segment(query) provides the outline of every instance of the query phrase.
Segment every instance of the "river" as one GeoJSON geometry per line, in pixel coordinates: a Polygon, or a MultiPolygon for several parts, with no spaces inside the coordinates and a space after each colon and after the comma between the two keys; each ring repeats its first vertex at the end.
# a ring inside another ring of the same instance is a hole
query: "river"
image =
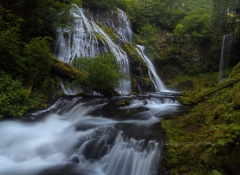
{"type": "Polygon", "coordinates": [[[159,175],[160,161],[162,153],[162,134],[159,123],[165,115],[176,113],[180,105],[174,98],[163,95],[157,95],[151,96],[125,96],[110,98],[93,98],[71,97],[59,99],[56,103],[46,110],[26,115],[25,120],[5,120],[0,122],[0,174],[3,175],[110,175],[159,175]]]}

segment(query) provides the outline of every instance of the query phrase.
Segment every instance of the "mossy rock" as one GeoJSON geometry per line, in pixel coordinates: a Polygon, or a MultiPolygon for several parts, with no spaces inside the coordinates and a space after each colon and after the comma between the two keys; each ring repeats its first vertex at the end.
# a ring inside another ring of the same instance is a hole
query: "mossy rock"
{"type": "Polygon", "coordinates": [[[118,107],[121,107],[126,106],[130,104],[130,100],[128,99],[123,99],[118,101],[114,104],[118,107]]]}
{"type": "Polygon", "coordinates": [[[212,172],[207,175],[224,175],[221,173],[217,170],[212,170],[212,172]]]}
{"type": "Polygon", "coordinates": [[[229,76],[229,78],[238,78],[238,76],[240,73],[240,63],[238,63],[233,69],[229,76]]]}
{"type": "Polygon", "coordinates": [[[227,107],[223,104],[219,104],[215,110],[214,111],[214,119],[218,119],[224,112],[225,114],[226,108],[227,107]]]}
{"type": "Polygon", "coordinates": [[[234,109],[239,110],[240,108],[240,84],[237,84],[233,89],[230,95],[229,96],[228,101],[231,102],[232,102],[233,106],[234,109]]]}
{"type": "Polygon", "coordinates": [[[180,82],[179,82],[175,88],[181,91],[188,90],[193,88],[193,81],[189,80],[184,81],[180,82]]]}
{"type": "Polygon", "coordinates": [[[58,76],[69,79],[76,79],[77,76],[86,76],[89,74],[86,72],[81,71],[74,67],[69,65],[68,64],[55,59],[53,64],[52,69],[58,76]]]}
{"type": "Polygon", "coordinates": [[[238,92],[238,93],[234,95],[232,99],[233,107],[235,110],[240,110],[240,92],[238,92]]]}

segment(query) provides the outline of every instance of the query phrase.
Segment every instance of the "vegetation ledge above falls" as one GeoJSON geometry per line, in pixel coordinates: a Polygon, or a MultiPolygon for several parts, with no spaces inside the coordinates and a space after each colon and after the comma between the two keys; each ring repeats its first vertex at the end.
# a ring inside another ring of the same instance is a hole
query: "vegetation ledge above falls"
{"type": "Polygon", "coordinates": [[[162,125],[166,132],[167,141],[166,142],[166,156],[163,162],[167,168],[171,170],[171,174],[192,174],[201,175],[206,174],[217,175],[226,174],[237,175],[240,171],[239,167],[240,161],[240,148],[239,146],[240,140],[240,81],[239,76],[240,70],[240,63],[234,67],[227,80],[211,88],[204,88],[198,92],[188,91],[183,92],[179,99],[183,105],[192,106],[185,114],[174,117],[174,118],[163,120],[162,125]]]}

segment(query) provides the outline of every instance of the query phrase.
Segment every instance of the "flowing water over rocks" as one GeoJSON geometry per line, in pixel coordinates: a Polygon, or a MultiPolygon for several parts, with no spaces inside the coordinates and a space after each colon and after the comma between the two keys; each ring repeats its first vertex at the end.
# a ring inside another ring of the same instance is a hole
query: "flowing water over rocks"
{"type": "Polygon", "coordinates": [[[223,36],[222,44],[221,49],[220,63],[219,68],[219,83],[223,81],[227,78],[229,72],[223,72],[225,71],[229,68],[230,56],[231,51],[233,42],[233,33],[229,33],[231,34],[227,34],[223,36]]]}
{"type": "Polygon", "coordinates": [[[158,175],[162,146],[161,131],[155,127],[161,120],[163,115],[175,113],[179,107],[179,103],[172,98],[161,97],[150,97],[152,98],[127,96],[128,97],[116,97],[111,99],[97,98],[99,99],[77,97],[66,99],[60,99],[52,106],[47,110],[34,113],[28,115],[28,121],[4,121],[0,122],[0,135],[1,139],[0,146],[0,174],[9,175],[109,175],[158,175]]]}
{"type": "Polygon", "coordinates": [[[169,89],[168,91],[160,78],[157,73],[154,66],[150,60],[146,55],[144,52],[144,46],[142,46],[138,45],[136,49],[139,54],[147,65],[148,69],[149,76],[155,87],[155,90],[158,92],[169,92],[169,89]]]}
{"type": "MultiPolygon", "coordinates": [[[[73,5],[71,12],[72,15],[75,19],[73,25],[66,28],[58,28],[57,33],[55,44],[55,54],[58,59],[71,65],[76,57],[81,58],[92,58],[98,56],[103,53],[107,53],[112,52],[115,57],[117,62],[120,66],[120,71],[129,79],[121,79],[119,83],[120,85],[115,89],[121,94],[127,94],[131,92],[130,71],[129,64],[129,60],[125,52],[113,39],[109,37],[101,27],[95,22],[93,18],[89,20],[85,15],[83,9],[73,5]]],[[[129,21],[124,13],[119,8],[118,13],[118,24],[116,25],[108,18],[106,25],[108,25],[117,31],[118,35],[121,36],[122,40],[126,42],[131,40],[132,34],[129,21]]]]}

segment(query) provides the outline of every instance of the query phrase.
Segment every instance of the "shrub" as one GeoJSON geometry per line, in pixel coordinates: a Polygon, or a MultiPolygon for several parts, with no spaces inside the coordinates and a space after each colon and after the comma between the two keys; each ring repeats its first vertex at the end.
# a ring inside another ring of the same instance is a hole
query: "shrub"
{"type": "Polygon", "coordinates": [[[88,76],[84,77],[79,77],[76,81],[80,83],[83,83],[92,90],[94,90],[101,93],[105,95],[110,95],[119,84],[119,79],[121,78],[125,78],[123,74],[119,72],[119,66],[116,62],[115,57],[111,54],[109,55],[101,55],[94,58],[76,58],[73,64],[74,65],[81,70],[84,71],[88,72],[88,76]]]}

